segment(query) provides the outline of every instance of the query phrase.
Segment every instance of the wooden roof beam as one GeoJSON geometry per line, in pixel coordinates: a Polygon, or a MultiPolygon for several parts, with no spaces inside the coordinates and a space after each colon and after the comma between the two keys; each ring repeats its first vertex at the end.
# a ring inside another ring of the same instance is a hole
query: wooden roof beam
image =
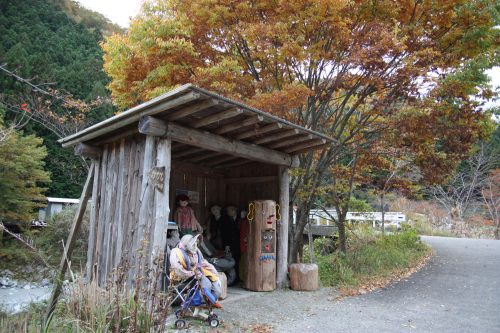
{"type": "Polygon", "coordinates": [[[206,151],[205,149],[205,153],[199,154],[198,156],[189,159],[189,162],[194,163],[198,163],[208,159],[210,159],[221,155],[221,153],[210,151],[206,151]]]}
{"type": "Polygon", "coordinates": [[[98,159],[102,153],[102,149],[101,148],[85,144],[81,144],[76,145],[74,149],[75,155],[94,159],[98,159]]]}
{"type": "Polygon", "coordinates": [[[139,132],[146,135],[163,136],[167,136],[176,141],[197,147],[202,148],[237,157],[273,164],[296,167],[297,159],[292,158],[292,156],[284,153],[259,146],[239,141],[229,139],[205,131],[189,128],[173,123],[166,123],[161,120],[149,116],[141,118],[139,125],[139,132]]]}
{"type": "Polygon", "coordinates": [[[311,148],[312,147],[309,147],[294,151],[292,154],[292,156],[296,156],[303,153],[310,152],[310,151],[322,149],[330,147],[333,144],[329,142],[327,144],[315,146],[311,148]]]}
{"type": "Polygon", "coordinates": [[[222,169],[231,168],[247,164],[254,162],[254,161],[249,160],[245,159],[238,159],[237,161],[224,164],[218,165],[214,168],[218,169],[222,169]]]}
{"type": "Polygon", "coordinates": [[[191,106],[189,106],[168,114],[167,119],[171,121],[179,119],[193,114],[208,108],[219,104],[219,101],[216,100],[211,98],[200,103],[195,104],[191,106]]]}
{"type": "Polygon", "coordinates": [[[215,131],[216,134],[223,134],[239,129],[249,126],[262,121],[264,120],[264,117],[260,115],[256,116],[252,116],[247,118],[242,121],[238,121],[224,126],[220,128],[215,131]]]}
{"type": "Polygon", "coordinates": [[[205,164],[212,167],[229,161],[232,161],[239,158],[231,155],[225,155],[227,156],[219,157],[214,157],[204,163],[205,164]]]}
{"type": "Polygon", "coordinates": [[[312,147],[321,146],[325,145],[325,144],[327,140],[323,139],[317,139],[315,140],[311,140],[299,145],[293,146],[284,150],[287,153],[291,153],[296,154],[296,152],[307,150],[313,150],[312,147]]]}
{"type": "Polygon", "coordinates": [[[220,112],[210,116],[205,117],[191,124],[188,125],[193,128],[198,128],[206,126],[220,121],[226,119],[234,117],[239,115],[244,112],[243,111],[242,109],[236,108],[231,108],[231,109],[220,112]]]}
{"type": "Polygon", "coordinates": [[[181,152],[174,152],[172,153],[172,157],[176,158],[189,156],[192,155],[200,153],[204,151],[205,151],[205,149],[199,148],[193,148],[195,147],[188,149],[181,152]]]}
{"type": "Polygon", "coordinates": [[[253,142],[256,144],[262,144],[274,141],[283,139],[290,136],[294,136],[301,133],[298,129],[289,129],[291,130],[282,131],[278,133],[267,136],[263,138],[258,139],[253,142]]]}
{"type": "Polygon", "coordinates": [[[264,134],[277,129],[281,129],[284,125],[280,123],[272,123],[270,124],[262,127],[258,129],[253,129],[246,132],[240,134],[235,137],[235,139],[240,140],[253,136],[260,135],[264,134]]]}
{"type": "Polygon", "coordinates": [[[312,140],[313,138],[314,137],[310,134],[304,136],[293,138],[288,140],[280,141],[269,146],[267,147],[273,149],[274,149],[282,147],[292,146],[298,143],[308,140],[312,140]]]}

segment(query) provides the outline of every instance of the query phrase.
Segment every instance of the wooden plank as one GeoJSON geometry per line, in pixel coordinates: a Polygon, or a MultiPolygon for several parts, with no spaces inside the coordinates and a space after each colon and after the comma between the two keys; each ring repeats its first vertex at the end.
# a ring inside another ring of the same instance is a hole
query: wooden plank
{"type": "Polygon", "coordinates": [[[287,153],[292,153],[306,149],[313,150],[310,148],[323,145],[327,142],[326,141],[325,139],[316,139],[304,143],[302,144],[297,145],[284,150],[287,153]]]}
{"type": "Polygon", "coordinates": [[[175,152],[171,155],[175,158],[179,158],[192,155],[206,151],[205,149],[201,148],[197,148],[193,147],[185,146],[185,150],[180,152],[175,152]]]}
{"type": "Polygon", "coordinates": [[[211,151],[207,151],[205,150],[204,152],[198,153],[196,157],[192,158],[189,158],[189,162],[192,163],[196,163],[209,159],[219,156],[224,155],[221,153],[211,151]]]}
{"type": "Polygon", "coordinates": [[[106,281],[111,270],[112,251],[113,249],[112,243],[113,237],[113,229],[115,222],[114,215],[115,209],[114,209],[116,189],[116,172],[115,168],[116,160],[116,144],[113,144],[110,150],[110,156],[107,167],[106,188],[106,198],[107,198],[105,207],[107,213],[105,223],[105,231],[103,245],[103,253],[104,257],[103,264],[102,276],[104,280],[103,283],[106,281]]]}
{"type": "Polygon", "coordinates": [[[60,263],[58,275],[55,280],[50,300],[48,304],[44,318],[44,323],[48,323],[57,303],[62,287],[63,282],[68,265],[68,263],[71,259],[72,252],[81,227],[88,200],[91,194],[94,175],[95,173],[96,163],[92,162],[85,185],[84,186],[79,202],[78,208],[75,215],[70,232],[67,239],[65,249],[60,263]]]}
{"type": "Polygon", "coordinates": [[[277,176],[263,176],[261,177],[241,177],[229,178],[225,178],[225,182],[228,184],[252,183],[264,183],[273,182],[279,179],[278,178],[277,176]]]}
{"type": "Polygon", "coordinates": [[[229,156],[217,157],[203,163],[211,167],[230,161],[233,161],[239,158],[231,155],[227,155],[229,156]]]}
{"type": "Polygon", "coordinates": [[[220,112],[203,118],[193,123],[189,124],[190,127],[194,128],[198,128],[210,125],[211,124],[216,123],[223,120],[237,116],[243,113],[243,110],[238,108],[231,108],[231,109],[220,112]]]}
{"type": "Polygon", "coordinates": [[[252,142],[258,145],[279,140],[292,136],[294,136],[300,133],[301,132],[297,129],[291,129],[289,130],[281,131],[277,133],[265,136],[252,142]]]}
{"type": "Polygon", "coordinates": [[[99,180],[100,160],[95,160],[95,173],[93,182],[92,195],[92,203],[91,207],[88,244],[87,256],[86,271],[86,279],[88,283],[95,278],[94,273],[95,258],[96,244],[96,239],[97,235],[96,233],[99,215],[98,216],[99,202],[100,197],[99,193],[99,180]]]}
{"type": "Polygon", "coordinates": [[[236,130],[240,130],[245,127],[255,124],[264,120],[264,117],[260,115],[256,116],[252,116],[247,118],[242,121],[238,121],[224,126],[218,129],[213,133],[220,134],[218,135],[223,134],[236,130]]]}
{"type": "Polygon", "coordinates": [[[163,259],[164,253],[164,249],[166,242],[166,234],[168,223],[168,218],[170,213],[169,202],[169,190],[171,167],[171,140],[167,138],[160,139],[157,145],[156,158],[156,167],[165,167],[163,183],[163,192],[161,192],[156,188],[154,192],[155,210],[154,223],[152,236],[152,247],[150,263],[152,268],[153,261],[158,257],[163,259]]]}
{"type": "MultiPolygon", "coordinates": [[[[164,102],[159,103],[153,106],[149,107],[145,110],[141,112],[128,114],[132,111],[132,109],[124,113],[104,121],[88,128],[83,131],[60,141],[63,147],[69,147],[79,143],[85,142],[119,129],[136,122],[143,116],[153,115],[161,112],[193,101],[198,99],[202,96],[200,93],[188,92],[188,93],[164,102]]],[[[202,104],[202,102],[196,105],[202,104]]],[[[141,107],[145,107],[143,104],[141,107]]]]}
{"type": "Polygon", "coordinates": [[[143,241],[149,241],[148,237],[149,229],[153,217],[153,213],[154,187],[149,183],[148,174],[155,162],[155,148],[156,139],[152,136],[147,136],[144,151],[142,173],[142,181],[141,190],[139,194],[139,205],[140,203],[138,222],[135,230],[136,234],[133,246],[133,251],[132,262],[136,265],[141,265],[142,269],[144,269],[144,264],[149,261],[147,258],[149,254],[145,252],[143,262],[139,262],[139,252],[144,245],[143,241]]]}
{"type": "Polygon", "coordinates": [[[237,167],[241,166],[246,164],[253,163],[253,161],[244,159],[239,159],[235,161],[230,163],[221,164],[216,166],[217,169],[221,169],[237,167]]]}
{"type": "Polygon", "coordinates": [[[170,113],[167,118],[171,121],[180,119],[181,118],[191,115],[208,108],[219,104],[218,100],[213,99],[209,99],[204,101],[188,107],[183,108],[177,111],[170,113]]]}
{"type": "Polygon", "coordinates": [[[88,158],[97,159],[99,158],[102,152],[102,150],[98,147],[79,143],[81,144],[76,145],[74,149],[75,155],[84,157],[88,158]]]}
{"type": "Polygon", "coordinates": [[[125,217],[123,213],[123,208],[125,199],[123,193],[127,191],[127,172],[128,172],[125,158],[125,154],[129,152],[125,145],[125,140],[126,139],[122,138],[120,144],[119,150],[118,173],[118,180],[116,212],[116,231],[114,236],[116,240],[114,248],[115,254],[114,253],[113,268],[119,265],[121,259],[122,253],[124,231],[125,217]]]}
{"type": "MultiPolygon", "coordinates": [[[[168,123],[165,135],[170,137],[174,140],[186,144],[215,151],[221,153],[225,153],[239,157],[268,163],[288,166],[292,166],[292,161],[291,156],[273,150],[239,141],[232,140],[204,131],[184,127],[174,123],[168,123]]],[[[144,126],[139,129],[141,133],[149,135],[150,129],[144,126]]],[[[156,128],[152,133],[157,136],[156,128]]],[[[153,123],[145,121],[144,124],[153,123]]],[[[277,126],[282,124],[270,124],[277,126]]]]}
{"type": "Polygon", "coordinates": [[[129,200],[129,216],[130,220],[127,235],[128,240],[127,255],[124,259],[129,263],[130,267],[127,276],[127,281],[128,285],[131,285],[136,271],[136,263],[133,261],[135,257],[134,248],[133,244],[136,244],[137,232],[137,226],[139,222],[140,200],[140,195],[143,181],[142,176],[143,172],[144,154],[145,144],[146,138],[141,137],[137,143],[134,156],[133,179],[132,178],[133,186],[131,196],[129,200]]]}
{"type": "Polygon", "coordinates": [[[309,134],[300,137],[296,137],[286,140],[282,140],[276,143],[269,145],[268,148],[273,149],[281,148],[282,147],[293,146],[301,142],[308,140],[312,140],[313,136],[309,134]]]}
{"type": "Polygon", "coordinates": [[[292,155],[298,155],[304,153],[305,153],[316,150],[324,149],[328,148],[333,144],[331,143],[327,143],[325,144],[312,147],[308,147],[301,149],[293,151],[292,155]]]}
{"type": "Polygon", "coordinates": [[[103,250],[104,232],[106,224],[106,215],[107,213],[105,209],[106,199],[106,187],[107,167],[107,163],[109,155],[109,145],[106,145],[103,151],[101,166],[99,185],[100,198],[99,203],[99,221],[97,227],[97,233],[96,260],[95,264],[96,274],[96,278],[99,285],[102,286],[104,281],[103,274],[101,274],[102,269],[103,255],[103,250]]]}
{"type": "Polygon", "coordinates": [[[289,190],[290,176],[289,178],[288,168],[284,167],[279,167],[278,175],[279,181],[279,197],[280,215],[281,219],[277,223],[277,288],[284,288],[287,286],[288,258],[288,244],[289,222],[289,209],[290,203],[289,190]]]}
{"type": "Polygon", "coordinates": [[[123,203],[122,208],[122,216],[124,220],[123,233],[122,254],[120,260],[123,264],[127,257],[129,252],[128,244],[131,244],[130,231],[130,227],[133,223],[134,207],[132,203],[134,198],[134,189],[136,188],[134,167],[136,162],[136,155],[137,145],[135,140],[129,140],[126,144],[126,151],[125,158],[126,168],[124,178],[125,176],[125,186],[122,195],[122,199],[123,203]]]}
{"type": "Polygon", "coordinates": [[[102,139],[103,140],[92,141],[93,146],[100,146],[114,142],[123,139],[121,138],[126,138],[134,135],[139,134],[137,127],[128,130],[122,131],[121,130],[118,134],[102,139]]]}
{"type": "Polygon", "coordinates": [[[236,140],[240,140],[254,136],[261,135],[272,131],[277,129],[281,129],[284,125],[280,123],[272,123],[270,124],[257,129],[250,130],[246,132],[240,134],[235,137],[236,140]]]}

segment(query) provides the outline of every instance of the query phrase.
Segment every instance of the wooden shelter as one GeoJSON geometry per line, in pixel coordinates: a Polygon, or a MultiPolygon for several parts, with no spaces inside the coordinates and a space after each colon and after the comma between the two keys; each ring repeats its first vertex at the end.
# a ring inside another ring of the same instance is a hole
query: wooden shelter
{"type": "Polygon", "coordinates": [[[287,276],[289,184],[288,170],[298,165],[298,154],[329,145],[333,139],[284,120],[192,85],[185,85],[59,141],[65,147],[74,146],[76,154],[92,158],[93,162],[82,198],[86,202],[85,193],[92,197],[92,204],[87,269],[87,276],[97,278],[100,284],[104,283],[112,270],[125,260],[130,264],[129,284],[134,277],[141,248],[144,262],[151,265],[154,257],[161,254],[165,246],[166,229],[176,194],[188,192],[192,199],[191,204],[199,221],[204,224],[208,217],[208,210],[212,204],[224,205],[231,204],[241,208],[246,207],[249,201],[260,199],[274,200],[281,205],[281,218],[277,227],[277,286],[282,286],[287,276]]]}

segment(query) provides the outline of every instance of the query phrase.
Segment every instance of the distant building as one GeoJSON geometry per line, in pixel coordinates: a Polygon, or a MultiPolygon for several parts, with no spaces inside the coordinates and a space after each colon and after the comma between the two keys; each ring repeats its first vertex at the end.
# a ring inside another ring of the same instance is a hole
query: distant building
{"type": "MultiPolygon", "coordinates": [[[[313,209],[309,211],[309,218],[313,225],[334,225],[332,218],[337,219],[337,212],[333,209],[329,209],[325,212],[324,210],[318,209],[313,209]]],[[[367,221],[372,222],[373,226],[382,221],[382,212],[348,212],[346,216],[346,221],[367,221]]],[[[406,221],[406,215],[400,212],[385,212],[384,217],[385,223],[398,225],[406,221]]]]}
{"type": "Polygon", "coordinates": [[[39,209],[39,213],[38,220],[41,221],[46,221],[56,214],[62,211],[65,207],[79,203],[79,199],[61,198],[47,197],[47,207],[39,209]]]}

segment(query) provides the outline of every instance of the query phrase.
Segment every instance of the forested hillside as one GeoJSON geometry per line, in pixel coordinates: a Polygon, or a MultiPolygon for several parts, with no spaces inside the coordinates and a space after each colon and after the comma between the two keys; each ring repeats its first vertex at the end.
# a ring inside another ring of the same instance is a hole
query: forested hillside
{"type": "MultiPolygon", "coordinates": [[[[68,114],[73,116],[80,111],[56,101],[62,96],[71,96],[76,100],[86,103],[99,99],[101,103],[93,104],[97,107],[89,108],[84,121],[86,125],[104,119],[114,112],[108,97],[109,93],[105,87],[108,83],[109,79],[102,69],[102,51],[99,44],[104,34],[121,30],[101,15],[81,7],[78,3],[66,0],[5,0],[0,2],[0,65],[24,79],[28,79],[30,83],[53,93],[54,96],[41,96],[29,84],[21,82],[4,71],[0,71],[1,108],[5,114],[6,122],[12,121],[26,110],[35,111],[38,102],[52,105],[50,109],[66,122],[68,114]]],[[[34,134],[43,138],[48,150],[45,167],[50,171],[52,182],[46,194],[50,196],[71,197],[78,197],[85,172],[85,165],[68,150],[63,150],[56,141],[61,134],[34,121],[31,121],[23,127],[24,134],[34,134]]]]}

